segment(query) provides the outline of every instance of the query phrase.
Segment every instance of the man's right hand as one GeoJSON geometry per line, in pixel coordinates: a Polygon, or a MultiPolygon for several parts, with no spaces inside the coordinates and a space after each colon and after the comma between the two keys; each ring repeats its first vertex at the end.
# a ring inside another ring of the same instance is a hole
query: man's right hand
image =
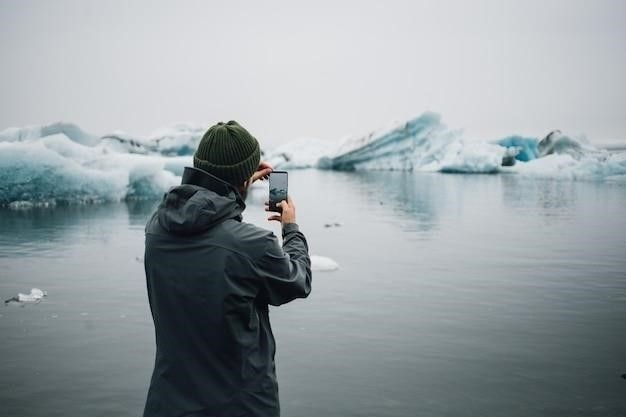
{"type": "MultiPolygon", "coordinates": [[[[275,213],[271,215],[268,219],[268,221],[273,221],[273,220],[281,222],[283,225],[290,223],[296,223],[296,219],[295,206],[291,197],[288,197],[286,201],[284,200],[276,204],[276,206],[282,208],[282,213],[275,213]]],[[[264,210],[269,211],[269,206],[267,202],[264,210]]]]}

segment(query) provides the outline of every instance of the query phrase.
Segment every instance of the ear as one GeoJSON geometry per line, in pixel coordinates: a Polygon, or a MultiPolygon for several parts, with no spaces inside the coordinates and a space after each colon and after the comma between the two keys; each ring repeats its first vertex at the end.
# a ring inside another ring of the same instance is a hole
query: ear
{"type": "Polygon", "coordinates": [[[248,188],[250,184],[250,180],[246,180],[238,187],[241,195],[242,194],[243,195],[244,193],[248,188]]]}

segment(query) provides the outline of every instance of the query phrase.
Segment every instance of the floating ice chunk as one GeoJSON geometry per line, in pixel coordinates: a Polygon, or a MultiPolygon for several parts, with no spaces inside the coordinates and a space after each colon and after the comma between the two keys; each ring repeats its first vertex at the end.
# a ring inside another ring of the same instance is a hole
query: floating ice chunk
{"type": "Polygon", "coordinates": [[[346,170],[410,170],[431,171],[439,169],[439,163],[446,153],[448,144],[455,142],[461,136],[459,132],[449,130],[446,126],[442,124],[439,115],[427,112],[416,118],[401,124],[396,124],[392,129],[373,132],[368,135],[357,138],[347,138],[339,146],[334,154],[320,159],[317,166],[325,169],[346,170]]]}
{"type": "Polygon", "coordinates": [[[22,302],[39,302],[45,296],[47,296],[47,292],[40,290],[42,289],[36,288],[32,288],[29,294],[18,293],[18,300],[22,302]]]}
{"type": "Polygon", "coordinates": [[[5,301],[5,305],[14,304],[18,304],[23,305],[27,303],[39,303],[43,297],[47,296],[47,292],[42,290],[38,288],[32,288],[29,294],[19,293],[15,296],[5,301]]]}
{"type": "Polygon", "coordinates": [[[321,272],[332,271],[337,270],[339,267],[338,263],[330,258],[322,256],[314,255],[310,255],[311,263],[311,270],[321,272]]]}

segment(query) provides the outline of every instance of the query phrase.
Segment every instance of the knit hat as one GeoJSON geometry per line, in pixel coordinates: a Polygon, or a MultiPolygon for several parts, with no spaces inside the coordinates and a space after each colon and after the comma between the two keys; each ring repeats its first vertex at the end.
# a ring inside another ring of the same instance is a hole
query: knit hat
{"type": "Polygon", "coordinates": [[[194,155],[194,167],[201,169],[223,180],[235,185],[241,184],[250,178],[259,166],[260,158],[260,148],[256,139],[244,128],[235,121],[230,121],[226,124],[220,122],[209,128],[202,138],[194,155]]]}

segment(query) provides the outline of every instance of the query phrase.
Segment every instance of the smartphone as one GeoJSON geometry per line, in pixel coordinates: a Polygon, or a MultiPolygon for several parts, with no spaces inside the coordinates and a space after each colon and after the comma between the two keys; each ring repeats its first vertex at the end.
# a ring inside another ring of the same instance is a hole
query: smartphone
{"type": "Polygon", "coordinates": [[[281,208],[276,206],[276,204],[284,200],[287,200],[288,194],[288,173],[285,171],[271,171],[269,178],[269,210],[276,212],[282,212],[281,208]]]}

